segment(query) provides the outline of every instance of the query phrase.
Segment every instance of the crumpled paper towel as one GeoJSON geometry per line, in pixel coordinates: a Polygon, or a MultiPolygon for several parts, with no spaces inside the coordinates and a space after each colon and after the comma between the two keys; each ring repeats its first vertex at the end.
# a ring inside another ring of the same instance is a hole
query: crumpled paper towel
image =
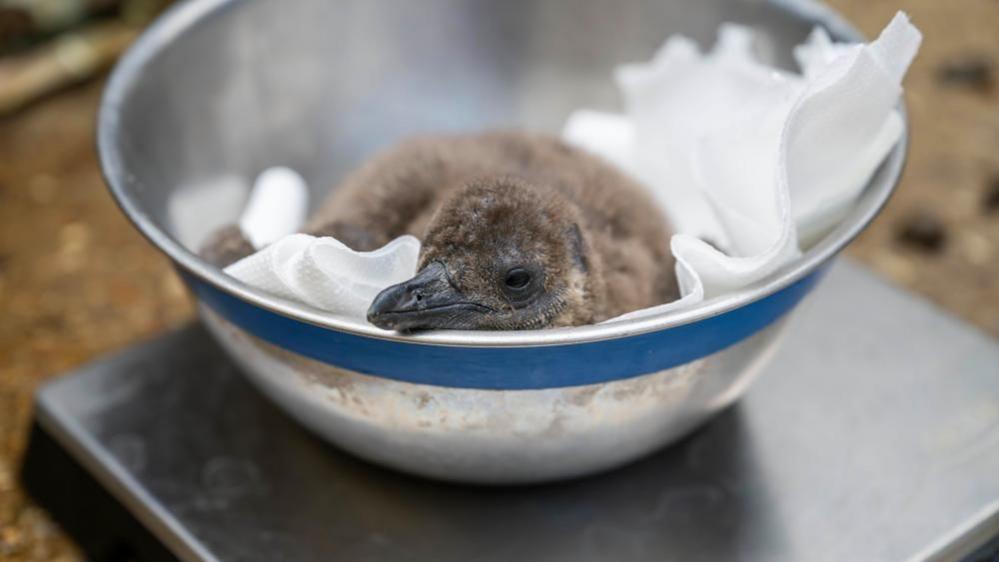
{"type": "Polygon", "coordinates": [[[777,70],[754,59],[752,52],[753,33],[745,27],[729,24],[722,26],[715,49],[703,55],[692,40],[678,35],[669,39],[650,63],[619,67],[616,78],[624,99],[625,113],[613,114],[582,110],[570,116],[562,136],[569,142],[600,155],[623,168],[650,188],[678,231],[671,241],[682,298],[672,303],[633,312],[611,321],[648,315],[691,305],[741,288],[763,278],[801,254],[799,240],[812,241],[840,221],[904,129],[896,107],[902,90],[900,83],[921,42],[921,36],[905,14],[899,12],[874,42],[866,45],[834,44],[819,27],[793,52],[803,74],[777,70]]]}
{"type": "Polygon", "coordinates": [[[285,237],[296,232],[305,221],[308,205],[308,190],[304,179],[295,171],[286,167],[278,166],[266,169],[258,176],[238,223],[239,228],[247,239],[255,248],[260,249],[285,237]]]}
{"type": "Polygon", "coordinates": [[[336,314],[363,319],[372,300],[382,289],[410,278],[415,274],[420,247],[419,240],[411,236],[403,236],[372,252],[356,252],[332,237],[316,237],[304,234],[293,234],[284,237],[260,251],[225,268],[225,272],[250,285],[280,297],[299,302],[336,314]]]}
{"type": "Polygon", "coordinates": [[[276,296],[303,303],[331,313],[363,319],[372,300],[384,288],[411,278],[416,271],[421,242],[413,236],[403,236],[372,252],[357,252],[334,238],[295,233],[305,221],[308,199],[307,185],[298,173],[286,167],[271,167],[258,176],[238,225],[244,236],[259,251],[225,268],[226,273],[254,287],[276,296]]]}
{"type": "MultiPolygon", "coordinates": [[[[819,28],[793,53],[803,70],[801,75],[769,67],[752,57],[752,31],[732,24],[722,27],[714,50],[704,55],[690,39],[678,36],[670,38],[650,63],[627,65],[617,71],[617,82],[624,96],[625,113],[615,114],[581,110],[571,116],[562,135],[567,141],[608,158],[650,188],[678,231],[671,241],[682,298],[674,302],[627,314],[612,321],[687,307],[740,288],[765,277],[800,254],[799,240],[818,237],[842,217],[903,131],[902,120],[895,107],[901,93],[900,82],[922,39],[904,14],[897,15],[874,43],[866,45],[836,44],[819,28]]],[[[337,314],[364,319],[369,304],[381,289],[414,276],[421,243],[406,235],[373,252],[356,252],[334,239],[292,233],[225,269],[228,274],[267,292],[337,314]]],[[[282,204],[281,189],[271,189],[263,215],[284,226],[275,230],[265,221],[244,219],[241,224],[247,237],[256,244],[274,238],[276,231],[288,229],[297,206],[282,204]]],[[[299,202],[299,195],[291,193],[287,199],[299,202]]]]}

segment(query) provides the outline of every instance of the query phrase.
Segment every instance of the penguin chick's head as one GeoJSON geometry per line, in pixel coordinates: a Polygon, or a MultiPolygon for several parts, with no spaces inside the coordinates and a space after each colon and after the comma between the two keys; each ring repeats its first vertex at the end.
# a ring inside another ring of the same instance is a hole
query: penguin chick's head
{"type": "Polygon", "coordinates": [[[412,279],[385,289],[376,297],[368,311],[368,320],[379,327],[402,331],[425,329],[484,329],[507,330],[590,323],[601,304],[602,285],[582,231],[577,208],[566,198],[551,188],[532,186],[515,177],[474,182],[454,193],[435,214],[424,238],[418,274],[412,279]]]}

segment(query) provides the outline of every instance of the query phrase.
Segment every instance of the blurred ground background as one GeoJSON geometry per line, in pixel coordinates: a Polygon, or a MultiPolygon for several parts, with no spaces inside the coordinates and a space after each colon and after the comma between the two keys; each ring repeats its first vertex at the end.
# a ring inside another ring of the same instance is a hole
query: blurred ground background
{"type": "MultiPolygon", "coordinates": [[[[76,560],[79,554],[46,515],[25,496],[18,483],[18,467],[29,422],[32,392],[45,380],[102,354],[150,337],[191,318],[192,309],[180,283],[166,262],[126,221],[105,192],[94,152],[94,116],[107,66],[166,0],[0,0],[0,560],[76,560]]],[[[901,186],[882,216],[848,250],[849,255],[999,338],[999,2],[992,0],[830,0],[868,36],[874,36],[899,8],[906,9],[925,34],[924,46],[905,82],[913,136],[909,161],[901,186]]]]}

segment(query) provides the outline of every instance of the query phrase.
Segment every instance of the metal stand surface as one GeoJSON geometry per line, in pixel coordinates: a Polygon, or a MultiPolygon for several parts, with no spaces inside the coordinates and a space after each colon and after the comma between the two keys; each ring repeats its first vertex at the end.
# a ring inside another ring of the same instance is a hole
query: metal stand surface
{"type": "Polygon", "coordinates": [[[991,560],[999,550],[994,538],[999,532],[999,344],[957,320],[843,260],[795,315],[777,358],[741,402],[674,447],[615,472],[560,484],[514,488],[476,488],[431,482],[393,473],[354,459],[321,442],[278,412],[249,386],[201,328],[193,326],[123,352],[46,386],[38,395],[35,429],[23,473],[28,488],[77,538],[93,559],[489,561],[681,560],[848,561],[947,559],[991,560]]]}

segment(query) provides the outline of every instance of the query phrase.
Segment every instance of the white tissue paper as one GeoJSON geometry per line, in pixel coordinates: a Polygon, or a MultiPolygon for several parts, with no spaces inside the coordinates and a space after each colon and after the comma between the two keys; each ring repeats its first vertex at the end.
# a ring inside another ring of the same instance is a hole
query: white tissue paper
{"type": "Polygon", "coordinates": [[[308,204],[308,191],[304,179],[295,171],[286,167],[273,167],[266,170],[259,175],[250,194],[249,200],[239,220],[239,226],[244,235],[255,248],[260,249],[288,235],[296,232],[305,221],[308,204]]]}
{"type": "MultiPolygon", "coordinates": [[[[648,186],[677,231],[671,242],[681,294],[680,300],[621,316],[608,322],[687,307],[740,288],[765,277],[801,254],[799,240],[811,241],[840,220],[903,131],[902,119],[895,108],[901,93],[901,79],[915,55],[922,36],[900,12],[875,41],[867,45],[836,44],[819,28],[794,53],[803,73],[797,74],[769,67],[752,57],[753,32],[739,25],[723,25],[715,49],[703,55],[689,38],[672,36],[649,63],[619,67],[616,78],[624,97],[625,112],[617,114],[580,110],[570,117],[562,134],[567,141],[603,156],[648,186]]],[[[373,252],[356,252],[334,239],[294,234],[278,239],[279,234],[297,229],[304,218],[305,184],[283,171],[272,178],[283,186],[266,191],[268,182],[258,182],[241,226],[250,241],[264,249],[226,268],[227,273],[264,291],[336,314],[364,319],[371,300],[384,288],[414,276],[421,243],[406,235],[373,252]]]]}
{"type": "Polygon", "coordinates": [[[692,40],[679,36],[670,38],[650,63],[619,67],[616,78],[624,99],[623,115],[580,110],[567,121],[563,136],[569,142],[607,158],[648,186],[677,230],[671,241],[682,299],[628,314],[609,321],[643,316],[685,307],[744,287],[776,271],[801,253],[799,240],[812,241],[842,218],[903,131],[902,119],[895,107],[901,94],[901,80],[919,46],[921,36],[905,14],[898,13],[875,42],[865,45],[836,44],[819,28],[793,53],[803,71],[801,75],[766,66],[752,56],[753,31],[737,25],[723,25],[715,49],[703,55],[692,40]]]}
{"type": "Polygon", "coordinates": [[[372,252],[356,252],[332,237],[316,237],[304,234],[294,234],[285,237],[262,250],[227,267],[225,271],[243,282],[280,297],[300,302],[331,313],[363,319],[374,297],[384,288],[411,278],[415,273],[420,247],[420,241],[411,236],[403,236],[372,252]]]}
{"type": "Polygon", "coordinates": [[[266,170],[257,178],[244,211],[239,221],[239,227],[246,239],[259,251],[225,268],[225,272],[246,283],[276,296],[303,303],[331,313],[363,319],[372,300],[385,287],[407,280],[415,274],[420,247],[420,241],[411,236],[403,236],[372,252],[356,252],[332,237],[319,237],[295,233],[305,221],[308,199],[307,185],[298,173],[288,168],[274,167],[266,170]]]}

